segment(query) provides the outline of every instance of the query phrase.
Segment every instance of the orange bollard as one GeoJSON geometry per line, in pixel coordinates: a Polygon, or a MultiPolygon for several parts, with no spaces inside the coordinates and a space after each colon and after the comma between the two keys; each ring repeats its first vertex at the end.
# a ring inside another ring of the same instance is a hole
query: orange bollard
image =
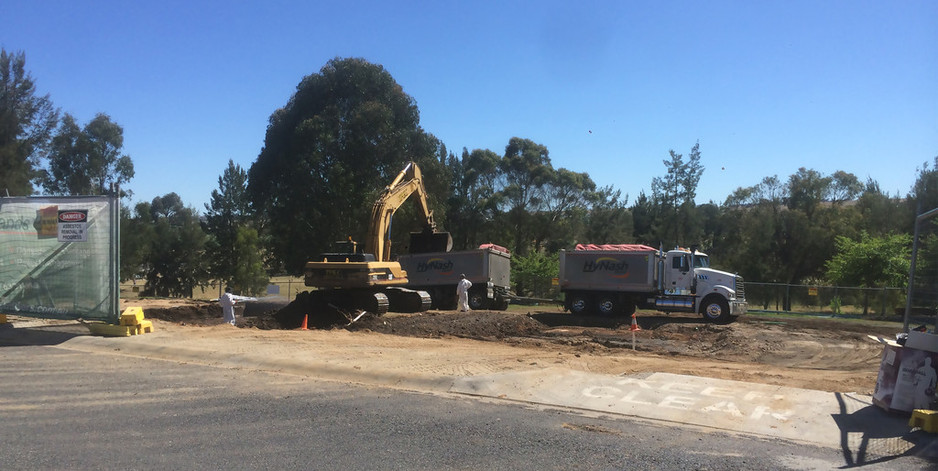
{"type": "Polygon", "coordinates": [[[308,330],[307,326],[308,324],[308,314],[305,314],[301,326],[295,330],[308,330]]]}

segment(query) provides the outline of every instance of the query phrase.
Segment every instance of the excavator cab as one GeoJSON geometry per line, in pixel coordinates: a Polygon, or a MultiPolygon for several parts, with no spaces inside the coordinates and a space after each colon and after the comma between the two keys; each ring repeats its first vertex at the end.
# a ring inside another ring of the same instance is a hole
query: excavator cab
{"type": "Polygon", "coordinates": [[[346,240],[341,241],[337,241],[333,244],[337,253],[346,253],[351,254],[358,253],[358,243],[350,237],[346,240]]]}

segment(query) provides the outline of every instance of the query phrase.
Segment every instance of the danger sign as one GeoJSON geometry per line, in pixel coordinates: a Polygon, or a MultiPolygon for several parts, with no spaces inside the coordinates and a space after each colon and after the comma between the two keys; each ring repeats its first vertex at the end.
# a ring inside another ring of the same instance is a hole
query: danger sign
{"type": "Polygon", "coordinates": [[[83,242],[87,240],[87,210],[58,210],[58,241],[63,242],[83,242]]]}

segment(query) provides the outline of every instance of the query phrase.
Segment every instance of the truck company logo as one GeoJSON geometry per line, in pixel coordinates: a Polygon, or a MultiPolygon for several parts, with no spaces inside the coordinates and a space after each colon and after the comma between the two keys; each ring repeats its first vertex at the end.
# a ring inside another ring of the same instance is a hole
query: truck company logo
{"type": "Polygon", "coordinates": [[[628,271],[629,267],[628,263],[611,257],[602,257],[595,260],[596,261],[590,260],[584,262],[583,271],[588,273],[599,272],[609,272],[613,274],[612,276],[616,278],[627,278],[629,275],[628,271]]]}
{"type": "Polygon", "coordinates": [[[433,258],[423,262],[419,262],[417,266],[417,272],[425,272],[433,270],[441,272],[443,274],[448,274],[452,272],[454,263],[450,260],[439,258],[433,258]]]}

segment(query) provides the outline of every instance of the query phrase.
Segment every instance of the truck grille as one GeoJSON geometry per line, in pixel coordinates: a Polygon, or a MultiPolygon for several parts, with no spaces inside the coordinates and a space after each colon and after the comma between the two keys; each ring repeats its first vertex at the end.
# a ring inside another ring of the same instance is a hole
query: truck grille
{"type": "Polygon", "coordinates": [[[745,286],[744,282],[743,277],[736,275],[736,283],[735,289],[736,293],[736,297],[738,301],[745,301],[746,298],[745,293],[745,286]]]}

